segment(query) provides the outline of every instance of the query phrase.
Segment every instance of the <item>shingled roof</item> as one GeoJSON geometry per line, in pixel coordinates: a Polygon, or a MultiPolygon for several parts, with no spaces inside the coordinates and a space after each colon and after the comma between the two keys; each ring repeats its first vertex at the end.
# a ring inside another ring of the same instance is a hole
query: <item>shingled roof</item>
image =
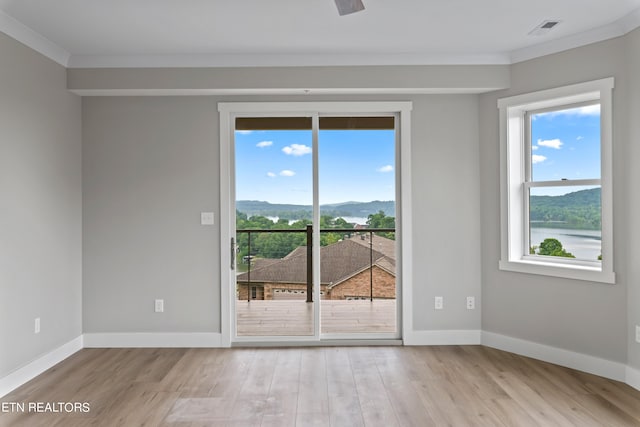
{"type": "MultiPolygon", "coordinates": [[[[362,271],[368,269],[370,265],[370,254],[368,237],[361,241],[359,235],[321,248],[321,283],[330,286],[334,286],[362,271]]],[[[251,282],[287,283],[306,283],[306,247],[299,247],[280,260],[265,260],[256,262],[251,271],[251,282]]],[[[374,235],[374,250],[372,251],[373,263],[391,274],[395,275],[395,258],[394,253],[395,241],[374,235]]],[[[247,282],[249,274],[243,273],[237,276],[237,282],[247,282]]]]}

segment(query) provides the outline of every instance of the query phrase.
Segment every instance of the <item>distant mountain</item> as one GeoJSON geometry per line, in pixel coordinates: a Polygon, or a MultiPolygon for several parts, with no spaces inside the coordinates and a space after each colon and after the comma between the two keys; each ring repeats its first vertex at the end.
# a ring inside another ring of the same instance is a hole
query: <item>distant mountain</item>
{"type": "Polygon", "coordinates": [[[593,189],[583,190],[570,193],[560,196],[532,196],[530,200],[530,217],[531,225],[535,227],[555,227],[581,229],[601,229],[601,188],[595,188],[593,189]]]}
{"type": "MultiPolygon", "coordinates": [[[[268,202],[262,201],[241,200],[236,202],[236,209],[250,217],[258,215],[263,216],[276,217],[293,220],[311,218],[312,214],[312,206],[308,205],[280,204],[273,204],[268,202]]],[[[335,217],[363,217],[383,211],[388,216],[395,216],[395,201],[372,201],[370,202],[346,202],[342,203],[321,205],[320,207],[322,215],[329,215],[335,217]]]]}

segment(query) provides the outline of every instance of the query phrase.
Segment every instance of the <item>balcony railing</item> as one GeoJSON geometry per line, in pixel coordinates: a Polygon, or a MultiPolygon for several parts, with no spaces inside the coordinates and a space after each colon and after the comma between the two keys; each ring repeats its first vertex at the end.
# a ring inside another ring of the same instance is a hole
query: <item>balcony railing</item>
{"type": "MultiPolygon", "coordinates": [[[[252,297],[251,288],[252,283],[259,283],[259,281],[252,281],[251,277],[252,265],[259,256],[252,248],[252,236],[262,233],[303,233],[306,238],[306,281],[306,302],[313,302],[313,227],[309,225],[304,229],[237,229],[238,245],[236,253],[236,258],[245,242],[241,243],[240,235],[246,235],[246,255],[242,255],[242,264],[247,264],[247,278],[246,282],[247,290],[247,302],[251,301],[252,297]]],[[[320,233],[336,233],[350,237],[353,235],[368,236],[369,248],[369,293],[368,298],[373,302],[374,296],[374,279],[373,274],[374,258],[373,235],[381,233],[395,233],[395,228],[370,228],[364,229],[342,228],[331,228],[327,229],[320,229],[320,233]]]]}

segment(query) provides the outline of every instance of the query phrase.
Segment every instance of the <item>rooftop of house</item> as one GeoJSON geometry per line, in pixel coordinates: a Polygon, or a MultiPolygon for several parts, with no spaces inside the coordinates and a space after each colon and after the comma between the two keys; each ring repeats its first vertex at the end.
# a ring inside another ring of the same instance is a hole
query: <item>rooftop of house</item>
{"type": "MultiPolygon", "coordinates": [[[[395,276],[395,241],[381,236],[373,236],[373,249],[370,253],[369,240],[368,234],[363,238],[357,235],[320,248],[320,257],[321,283],[330,286],[334,286],[370,267],[371,260],[374,265],[395,276]]],[[[255,258],[252,262],[251,277],[251,282],[296,283],[306,283],[307,268],[306,253],[306,247],[300,246],[280,260],[255,258]]],[[[248,282],[248,273],[243,273],[237,276],[237,282],[248,282]]]]}

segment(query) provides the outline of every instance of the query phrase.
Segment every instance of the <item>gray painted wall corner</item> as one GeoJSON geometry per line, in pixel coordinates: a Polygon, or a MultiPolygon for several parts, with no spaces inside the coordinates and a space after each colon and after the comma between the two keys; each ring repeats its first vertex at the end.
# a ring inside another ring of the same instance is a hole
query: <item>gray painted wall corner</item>
{"type": "Polygon", "coordinates": [[[81,99],[66,90],[66,69],[5,35],[0,33],[0,112],[0,126],[3,134],[0,140],[0,210],[2,214],[0,225],[0,350],[0,378],[79,336],[82,332],[81,313],[81,255],[81,99]],[[34,333],[35,318],[41,318],[41,330],[39,334],[34,333]]]}

